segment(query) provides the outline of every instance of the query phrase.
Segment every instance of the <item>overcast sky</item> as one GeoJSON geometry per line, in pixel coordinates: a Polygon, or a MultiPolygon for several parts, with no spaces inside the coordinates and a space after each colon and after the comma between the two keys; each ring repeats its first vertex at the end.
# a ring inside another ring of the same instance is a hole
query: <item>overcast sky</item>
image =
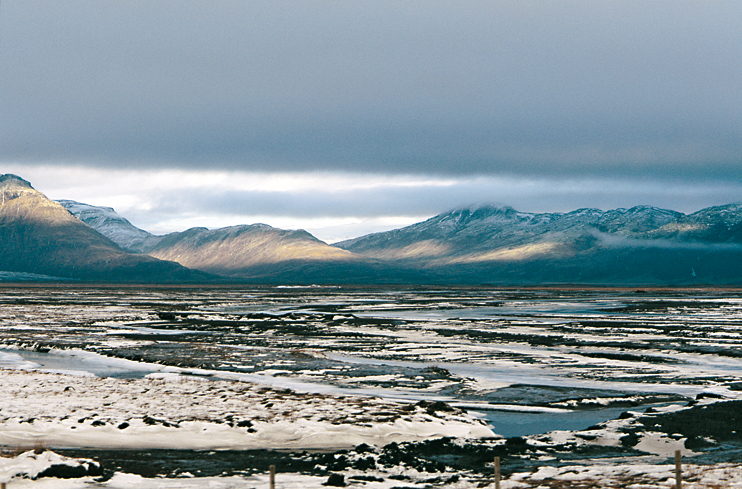
{"type": "Polygon", "coordinates": [[[50,197],[110,206],[139,226],[155,233],[258,222],[286,228],[305,228],[322,239],[332,241],[409,224],[466,204],[492,203],[532,212],[567,211],[583,207],[614,208],[645,204],[689,212],[742,199],[742,1],[589,1],[384,1],[60,0],[56,1],[2,0],[0,4],[0,172],[20,175],[50,197]]]}

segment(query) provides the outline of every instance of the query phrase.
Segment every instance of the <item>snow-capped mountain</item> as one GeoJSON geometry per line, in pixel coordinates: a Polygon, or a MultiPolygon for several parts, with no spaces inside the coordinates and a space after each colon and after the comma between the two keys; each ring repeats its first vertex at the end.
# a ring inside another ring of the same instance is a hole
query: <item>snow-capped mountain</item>
{"type": "Polygon", "coordinates": [[[70,213],[120,246],[123,250],[139,253],[144,253],[155,246],[162,238],[134,226],[126,219],[118,214],[113,208],[94,206],[70,200],[58,200],[57,202],[67,209],[70,213]]]}
{"type": "Polygon", "coordinates": [[[598,209],[580,209],[572,212],[538,214],[519,212],[509,207],[479,206],[457,209],[404,228],[345,241],[334,245],[358,254],[410,269],[424,270],[450,282],[465,283],[535,284],[550,283],[641,284],[742,283],[742,206],[734,204],[706,209],[690,215],[648,206],[603,211],[598,209]]]}
{"type": "Polygon", "coordinates": [[[71,277],[95,275],[101,266],[121,271],[127,267],[148,273],[158,281],[162,273],[187,275],[185,268],[166,271],[154,257],[236,280],[277,283],[432,284],[542,284],[546,283],[605,284],[742,284],[742,203],[713,207],[689,214],[647,206],[611,210],[583,209],[560,213],[526,213],[511,208],[482,205],[456,209],[404,228],[349,240],[330,246],[305,232],[276,229],[261,223],[217,229],[196,228],[159,237],[137,228],[110,208],[62,200],[65,207],[46,198],[17,176],[0,176],[0,270],[71,277]]]}
{"type": "Polygon", "coordinates": [[[683,217],[676,222],[667,224],[651,232],[650,236],[654,238],[661,238],[687,242],[694,241],[708,243],[742,243],[742,204],[737,203],[707,208],[683,217]]]}
{"type": "MultiPolygon", "coordinates": [[[[335,246],[364,255],[382,258],[406,259],[415,258],[423,259],[468,256],[473,257],[499,249],[511,250],[515,247],[542,245],[537,248],[545,252],[565,252],[572,245],[605,233],[625,237],[644,237],[644,234],[670,224],[679,222],[684,215],[678,212],[645,206],[607,211],[596,209],[581,209],[566,213],[545,213],[539,214],[519,212],[510,207],[476,206],[454,210],[434,217],[426,221],[403,228],[387,232],[374,234],[338,243],[335,246]]],[[[533,255],[536,249],[531,249],[529,255],[533,255]]]]}

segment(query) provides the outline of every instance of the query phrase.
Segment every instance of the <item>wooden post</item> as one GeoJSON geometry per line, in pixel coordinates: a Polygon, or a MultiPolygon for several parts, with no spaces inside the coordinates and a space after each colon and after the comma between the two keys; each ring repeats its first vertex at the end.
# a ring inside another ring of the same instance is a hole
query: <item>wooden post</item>
{"type": "Polygon", "coordinates": [[[0,489],[6,489],[6,484],[7,483],[4,482],[0,483],[0,489]]]}
{"type": "Polygon", "coordinates": [[[675,463],[676,489],[682,489],[682,478],[681,455],[681,450],[677,450],[675,453],[675,463]]]}
{"type": "Polygon", "coordinates": [[[270,473],[270,489],[275,489],[275,484],[276,466],[274,465],[270,465],[269,469],[270,473]]]}
{"type": "Polygon", "coordinates": [[[495,469],[495,489],[500,489],[500,457],[498,456],[499,457],[495,457],[494,461],[495,469]]]}

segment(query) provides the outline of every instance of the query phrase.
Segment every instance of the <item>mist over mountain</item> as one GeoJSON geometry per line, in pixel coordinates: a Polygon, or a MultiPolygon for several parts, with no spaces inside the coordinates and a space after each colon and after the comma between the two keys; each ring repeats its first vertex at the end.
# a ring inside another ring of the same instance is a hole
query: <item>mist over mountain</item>
{"type": "Polygon", "coordinates": [[[576,247],[580,247],[593,240],[598,232],[626,236],[632,236],[650,231],[679,220],[683,215],[677,212],[643,206],[627,209],[619,209],[605,212],[598,209],[581,209],[567,213],[536,214],[519,212],[510,207],[498,207],[485,205],[459,209],[436,216],[426,221],[396,230],[370,235],[334,244],[339,247],[367,256],[374,256],[380,258],[433,260],[437,263],[446,262],[501,260],[520,260],[541,255],[568,254],[576,247]]]}
{"type": "Polygon", "coordinates": [[[596,240],[599,235],[612,235],[628,238],[647,238],[649,233],[671,225],[681,223],[685,216],[679,212],[646,206],[606,211],[595,209],[581,209],[567,213],[548,213],[538,214],[519,212],[512,208],[484,205],[459,209],[436,216],[426,221],[403,228],[336,243],[338,247],[364,255],[396,259],[431,259],[446,261],[518,260],[541,255],[567,254],[596,240]]]}
{"type": "Polygon", "coordinates": [[[519,212],[509,207],[480,206],[458,209],[407,227],[336,243],[340,247],[361,255],[396,262],[399,266],[433,270],[438,277],[450,277],[452,283],[525,283],[663,284],[742,283],[742,205],[731,204],[707,209],[688,215],[674,211],[645,206],[614,210],[582,209],[571,212],[535,214],[519,212]]]}

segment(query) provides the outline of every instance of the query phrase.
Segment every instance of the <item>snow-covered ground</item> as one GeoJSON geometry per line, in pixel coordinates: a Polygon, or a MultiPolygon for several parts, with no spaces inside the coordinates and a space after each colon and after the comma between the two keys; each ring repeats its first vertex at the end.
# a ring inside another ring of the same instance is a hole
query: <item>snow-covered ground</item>
{"type": "Polygon", "coordinates": [[[367,397],[346,397],[301,393],[240,382],[212,381],[175,374],[154,374],[144,379],[115,379],[10,370],[5,370],[0,377],[0,445],[102,448],[221,449],[336,449],[351,448],[363,443],[374,445],[426,439],[432,437],[479,438],[496,436],[485,424],[460,410],[430,412],[420,406],[367,397]]]}
{"type": "MultiPolygon", "coordinates": [[[[210,453],[272,449],[294,454],[310,448],[304,470],[279,468],[277,487],[320,488],[332,473],[342,474],[351,486],[385,489],[393,487],[492,487],[491,454],[505,452],[503,487],[669,487],[674,473],[667,459],[679,448],[688,463],[685,487],[740,487],[740,467],[716,463],[735,461],[736,437],[700,437],[713,445],[706,453],[684,444],[696,435],[652,429],[650,407],[658,414],[705,406],[742,397],[742,363],[738,354],[742,324],[742,301],[736,292],[679,293],[672,295],[614,292],[504,292],[480,291],[380,292],[315,289],[98,289],[81,287],[31,288],[13,287],[0,293],[0,445],[14,452],[43,447],[71,457],[70,466],[84,465],[73,457],[101,459],[103,450],[206,450],[210,453]],[[454,440],[436,455],[446,466],[425,470],[427,443],[440,437],[454,440]],[[458,457],[487,453],[487,459],[469,465],[445,458],[458,452],[455,445],[466,445],[458,457]],[[346,467],[330,467],[316,451],[350,458],[346,467]],[[391,443],[417,442],[401,449],[399,458],[385,463],[391,443]],[[539,421],[532,430],[505,431],[508,421],[517,429],[526,418],[539,421]],[[364,456],[377,461],[371,469],[358,468],[364,456]],[[563,427],[566,419],[577,419],[582,426],[563,427]],[[372,452],[358,453],[361,443],[373,447],[372,452]],[[497,435],[525,437],[509,440],[497,435]]],[[[57,454],[29,453],[2,460],[0,475],[14,487],[226,488],[267,487],[266,456],[259,468],[236,468],[222,474],[162,469],[161,478],[115,470],[103,480],[94,475],[73,480],[27,479],[62,460],[57,454]]]]}
{"type": "MultiPolygon", "coordinates": [[[[240,488],[268,486],[268,474],[232,475],[224,477],[196,477],[186,472],[175,478],[148,478],[119,471],[101,478],[100,470],[64,481],[43,472],[64,465],[97,469],[96,462],[63,457],[45,449],[76,447],[103,449],[188,449],[192,450],[247,449],[331,450],[350,449],[362,444],[378,447],[394,442],[418,441],[446,437],[462,440],[489,439],[496,444],[503,441],[478,419],[445,405],[400,403],[380,398],[303,393],[242,382],[213,380],[172,372],[155,373],[141,379],[118,379],[4,368],[0,372],[0,446],[15,447],[16,452],[30,449],[14,457],[0,458],[0,481],[11,484],[7,487],[62,488],[104,487],[111,488],[240,488]]],[[[504,476],[501,488],[560,487],[666,487],[674,483],[674,466],[656,462],[680,449],[687,458],[696,454],[683,448],[684,439],[652,433],[644,434],[636,449],[660,457],[583,460],[572,466],[545,466],[504,476]]],[[[398,466],[359,471],[350,466],[341,471],[345,482],[361,487],[387,489],[405,483],[428,486],[432,479],[447,487],[495,487],[493,478],[447,470],[436,478],[402,462],[398,466]]],[[[632,426],[632,417],[605,422],[589,442],[573,432],[554,432],[527,440],[535,448],[553,446],[621,446],[621,429],[632,426]]],[[[719,464],[712,466],[686,465],[684,475],[688,487],[742,487],[742,465],[719,464]]],[[[329,478],[293,472],[278,474],[278,488],[323,488],[329,478]]],[[[698,406],[714,404],[716,399],[702,400],[698,406]]],[[[668,405],[663,411],[670,412],[683,408],[668,405]]]]}
{"type": "MultiPolygon", "coordinates": [[[[5,368],[0,374],[0,446],[21,448],[62,448],[77,447],[107,449],[183,449],[190,450],[247,449],[338,450],[364,444],[379,446],[394,442],[422,440],[442,436],[467,439],[496,436],[483,422],[459,410],[442,405],[438,410],[419,405],[368,397],[348,397],[303,393],[242,382],[212,380],[170,372],[154,373],[142,379],[119,379],[5,368]]],[[[12,487],[90,487],[91,476],[79,481],[44,480],[29,482],[21,479],[35,477],[48,466],[61,464],[76,465],[75,460],[64,460],[49,451],[39,455],[29,451],[15,458],[1,459],[0,482],[12,482],[12,487]]],[[[148,480],[132,474],[117,474],[100,487],[206,487],[219,488],[267,485],[260,477],[199,478],[198,482],[183,480],[148,480]]],[[[283,474],[282,487],[320,487],[326,478],[283,474]]]]}
{"type": "MultiPolygon", "coordinates": [[[[668,464],[624,464],[613,461],[596,461],[590,465],[575,465],[559,467],[544,467],[535,472],[515,473],[502,482],[501,489],[539,487],[579,488],[626,487],[639,489],[668,488],[675,487],[675,466],[668,464]]],[[[735,488],[742,487],[742,465],[730,464],[721,464],[711,467],[707,466],[687,465],[682,469],[683,488],[735,488]]]]}

